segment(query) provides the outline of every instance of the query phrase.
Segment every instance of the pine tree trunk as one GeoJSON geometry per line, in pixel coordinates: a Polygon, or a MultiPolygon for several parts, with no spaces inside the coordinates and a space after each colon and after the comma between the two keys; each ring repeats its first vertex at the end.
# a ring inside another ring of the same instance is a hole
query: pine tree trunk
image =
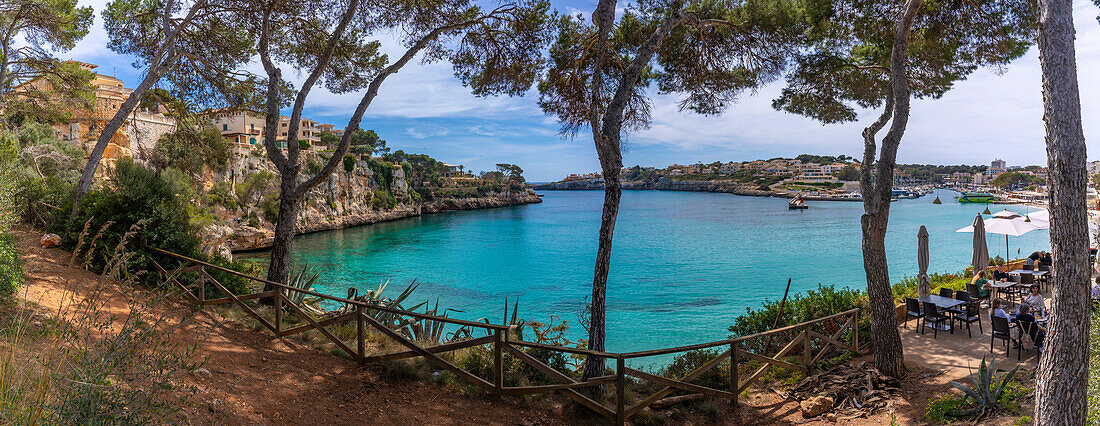
{"type": "MultiPolygon", "coordinates": [[[[613,165],[603,167],[605,186],[605,194],[599,234],[599,241],[592,290],[588,349],[598,351],[605,351],[606,328],[605,324],[606,312],[606,293],[610,264],[613,236],[620,204],[622,188],[619,176],[620,167],[613,165]]],[[[587,357],[583,378],[587,379],[604,375],[605,367],[603,358],[598,357],[587,357]]]]}
{"type": "MultiPolygon", "coordinates": [[[[287,284],[290,273],[290,256],[294,237],[296,233],[297,216],[300,208],[301,194],[295,184],[297,175],[296,170],[285,170],[282,175],[279,214],[276,222],[267,279],[279,283],[287,284]]],[[[273,286],[265,286],[265,291],[274,290],[273,286]]]]}
{"type": "Polygon", "coordinates": [[[903,350],[897,326],[897,318],[889,278],[885,245],[885,236],[887,228],[889,199],[884,207],[879,207],[875,213],[866,213],[860,218],[863,234],[862,247],[869,302],[868,308],[871,326],[871,340],[875,367],[882,373],[892,377],[900,377],[903,373],[903,350]]]}
{"type": "Polygon", "coordinates": [[[1053,256],[1053,273],[1051,282],[1052,306],[1045,346],[1039,363],[1036,390],[1035,423],[1045,425],[1085,425],[1087,415],[1088,345],[1090,321],[1089,308],[1090,303],[1086,197],[1086,147],[1082,129],[1079,91],[1075,61],[1074,32],[1071,0],[1042,0],[1038,41],[1043,78],[1044,115],[1049,172],[1051,224],[1050,233],[1053,256]]]}

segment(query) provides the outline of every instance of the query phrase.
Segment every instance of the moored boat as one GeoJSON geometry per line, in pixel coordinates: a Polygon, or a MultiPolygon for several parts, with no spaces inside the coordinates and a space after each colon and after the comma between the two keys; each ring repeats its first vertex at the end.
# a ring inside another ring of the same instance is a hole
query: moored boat
{"type": "Polygon", "coordinates": [[[805,203],[803,197],[798,197],[793,199],[788,203],[788,208],[791,210],[795,210],[806,209],[809,207],[805,203]]]}
{"type": "Polygon", "coordinates": [[[963,194],[955,198],[959,203],[992,203],[995,199],[994,195],[989,193],[979,192],[964,192],[963,194]]]}

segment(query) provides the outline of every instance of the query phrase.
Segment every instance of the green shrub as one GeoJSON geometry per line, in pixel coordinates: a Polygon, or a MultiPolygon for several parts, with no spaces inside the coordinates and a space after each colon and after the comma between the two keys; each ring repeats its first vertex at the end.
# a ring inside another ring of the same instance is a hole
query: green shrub
{"type": "Polygon", "coordinates": [[[343,164],[344,171],[349,173],[354,171],[356,163],[355,156],[352,154],[345,154],[342,160],[343,164]]]}
{"type": "Polygon", "coordinates": [[[7,233],[0,233],[0,298],[10,298],[23,283],[25,277],[22,263],[18,255],[16,238],[12,235],[7,233]]]}
{"type": "Polygon", "coordinates": [[[272,191],[265,194],[260,201],[259,206],[266,220],[274,223],[278,219],[280,200],[278,193],[274,191],[272,191]]]}
{"type": "Polygon", "coordinates": [[[305,140],[299,140],[299,146],[300,150],[307,150],[311,147],[311,143],[309,141],[305,140]]]}
{"type": "Polygon", "coordinates": [[[378,190],[374,192],[374,197],[371,202],[371,206],[376,210],[389,209],[394,207],[397,205],[397,201],[389,191],[383,190],[378,190]]]}
{"type": "MultiPolygon", "coordinates": [[[[719,355],[719,350],[705,349],[685,352],[678,355],[666,366],[660,372],[661,376],[679,380],[683,378],[688,374],[719,355]]],[[[727,356],[722,362],[689,382],[698,385],[720,390],[729,389],[730,385],[730,364],[727,356]]]]}
{"type": "MultiPolygon", "coordinates": [[[[818,289],[790,295],[783,309],[783,315],[775,326],[781,301],[766,299],[759,308],[746,308],[746,313],[736,318],[729,330],[733,337],[747,336],[763,332],[774,328],[801,323],[846,311],[855,308],[865,308],[867,304],[867,296],[863,291],[846,288],[838,289],[831,285],[819,284],[818,289]]],[[[741,348],[758,354],[776,350],[772,345],[792,340],[798,331],[776,334],[773,339],[753,339],[744,343],[741,348]]],[[[846,319],[840,318],[833,321],[824,321],[814,325],[814,331],[831,336],[846,319]]],[[[859,325],[860,341],[869,341],[869,320],[864,309],[861,313],[859,325]]]]}
{"type": "MultiPolygon", "coordinates": [[[[126,249],[137,253],[128,261],[131,273],[156,270],[152,263],[154,259],[169,271],[179,265],[178,261],[142,248],[141,243],[182,255],[202,260],[232,269],[249,272],[242,263],[232,262],[202,253],[192,218],[193,208],[189,207],[173,184],[154,172],[135,163],[130,159],[122,159],[117,162],[109,183],[102,188],[89,192],[82,203],[72,227],[68,229],[63,221],[55,225],[55,232],[61,234],[68,248],[75,249],[75,242],[86,223],[93,232],[102,228],[104,232],[92,247],[82,251],[94,250],[89,265],[96,271],[102,271],[108,259],[103,254],[113,250],[125,232],[140,221],[144,221],[126,249]]],[[[218,271],[208,271],[232,292],[244,292],[248,289],[246,280],[218,271]]],[[[147,273],[141,276],[140,281],[147,284],[159,283],[156,274],[147,273]]],[[[72,209],[68,203],[65,210],[72,209]]]]}
{"type": "Polygon", "coordinates": [[[207,195],[207,202],[212,205],[219,205],[230,210],[235,210],[237,207],[237,201],[230,184],[227,182],[219,181],[212,186],[207,195]]]}
{"type": "Polygon", "coordinates": [[[321,172],[323,168],[322,163],[315,158],[310,157],[307,161],[306,166],[306,173],[310,175],[315,175],[321,172]]]}
{"type": "Polygon", "coordinates": [[[925,419],[932,424],[944,424],[951,423],[955,419],[954,414],[968,408],[969,406],[961,395],[950,393],[946,393],[934,397],[930,399],[925,410],[925,419]]]}

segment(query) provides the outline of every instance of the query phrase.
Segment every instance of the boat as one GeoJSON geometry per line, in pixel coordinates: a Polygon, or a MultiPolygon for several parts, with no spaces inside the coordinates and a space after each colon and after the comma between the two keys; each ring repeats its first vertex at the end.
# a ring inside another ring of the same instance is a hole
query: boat
{"type": "Polygon", "coordinates": [[[963,192],[960,196],[956,197],[956,200],[961,203],[992,203],[995,199],[994,195],[989,193],[979,192],[963,192]]]}
{"type": "Polygon", "coordinates": [[[807,209],[808,207],[801,196],[791,200],[788,204],[789,210],[798,210],[807,209]]]}

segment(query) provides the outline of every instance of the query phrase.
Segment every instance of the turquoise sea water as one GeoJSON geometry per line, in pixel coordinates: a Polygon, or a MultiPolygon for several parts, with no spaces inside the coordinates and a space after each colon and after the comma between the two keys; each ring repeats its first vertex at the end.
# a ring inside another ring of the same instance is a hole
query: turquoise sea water
{"type": "MultiPolygon", "coordinates": [[[[651,349],[723,339],[734,318],[768,298],[781,298],[787,278],[792,278],[791,293],[816,288],[818,283],[864,288],[859,225],[861,202],[811,202],[808,211],[788,211],[785,199],[746,197],[727,194],[653,191],[625,191],[617,224],[607,296],[607,349],[613,352],[651,349]]],[[[473,320],[485,316],[497,324],[503,321],[504,301],[519,298],[521,318],[546,322],[553,314],[571,323],[574,338],[583,332],[575,320],[584,298],[590,294],[603,194],[597,191],[544,191],[544,203],[487,210],[446,213],[297,237],[292,261],[314,265],[322,274],[317,290],[343,296],[351,285],[366,291],[389,279],[388,293],[400,293],[413,278],[422,283],[412,300],[439,299],[441,306],[465,311],[451,316],[473,320]]],[[[955,203],[952,192],[940,191],[943,205],[932,205],[932,196],[892,203],[887,244],[891,280],[916,274],[916,233],[925,224],[930,234],[930,271],[959,271],[970,263],[972,234],[953,232],[969,224],[986,205],[955,203]]],[[[1011,255],[1050,248],[1047,230],[1010,238],[1011,255]]],[[[1004,256],[1004,236],[988,235],[990,254],[1004,256]]],[[[1024,213],[1025,207],[1006,206],[1024,213]]]]}

